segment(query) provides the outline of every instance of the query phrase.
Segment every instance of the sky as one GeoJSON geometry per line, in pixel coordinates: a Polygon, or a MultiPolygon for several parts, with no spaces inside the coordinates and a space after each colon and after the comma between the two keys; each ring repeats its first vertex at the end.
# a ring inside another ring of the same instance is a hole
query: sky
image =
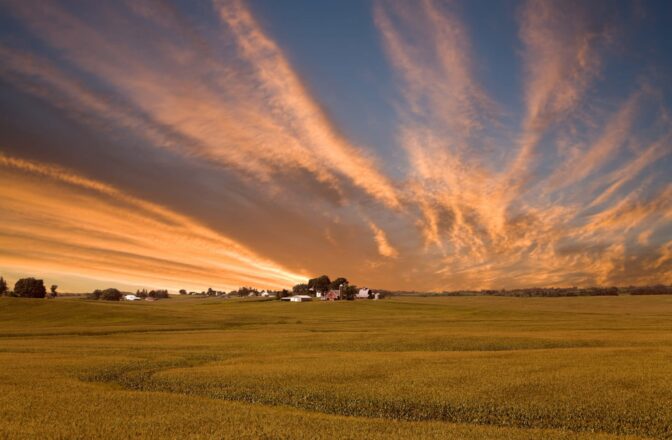
{"type": "Polygon", "coordinates": [[[242,286],[283,289],[321,274],[345,277],[357,285],[396,290],[442,290],[672,283],[672,4],[668,1],[549,1],[237,0],[120,0],[116,2],[0,0],[0,274],[11,282],[22,276],[37,276],[67,292],[109,287],[230,290],[242,286]]]}

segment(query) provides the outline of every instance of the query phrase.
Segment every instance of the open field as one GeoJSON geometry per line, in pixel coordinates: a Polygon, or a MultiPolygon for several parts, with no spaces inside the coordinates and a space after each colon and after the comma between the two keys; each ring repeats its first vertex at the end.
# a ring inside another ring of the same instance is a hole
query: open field
{"type": "Polygon", "coordinates": [[[0,438],[73,438],[90,439],[135,438],[469,438],[535,439],[588,438],[672,438],[672,296],[571,298],[402,298],[382,301],[289,303],[274,301],[177,298],[151,303],[118,303],[75,299],[41,300],[0,298],[0,438]]]}

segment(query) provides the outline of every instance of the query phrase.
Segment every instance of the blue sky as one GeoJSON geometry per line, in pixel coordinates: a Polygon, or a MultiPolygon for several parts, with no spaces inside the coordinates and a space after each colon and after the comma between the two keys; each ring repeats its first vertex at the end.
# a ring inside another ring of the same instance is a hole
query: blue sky
{"type": "Polygon", "coordinates": [[[182,288],[285,287],[315,274],[343,275],[360,285],[405,289],[434,289],[672,283],[671,99],[672,7],[668,2],[416,1],[168,1],[96,3],[72,1],[30,2],[9,0],[0,3],[0,115],[3,243],[0,253],[0,271],[10,278],[41,273],[74,290],[101,286],[182,288]]]}

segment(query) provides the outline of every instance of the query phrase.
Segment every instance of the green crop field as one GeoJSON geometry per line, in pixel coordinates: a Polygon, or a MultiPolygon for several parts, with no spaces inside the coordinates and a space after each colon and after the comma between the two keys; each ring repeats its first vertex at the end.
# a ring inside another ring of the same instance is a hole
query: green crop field
{"type": "Polygon", "coordinates": [[[217,438],[354,438],[560,439],[565,438],[672,438],[672,296],[621,296],[570,298],[399,298],[377,301],[290,303],[276,301],[176,298],[156,302],[122,303],[77,299],[40,300],[0,298],[0,438],[14,439],[217,438]]]}

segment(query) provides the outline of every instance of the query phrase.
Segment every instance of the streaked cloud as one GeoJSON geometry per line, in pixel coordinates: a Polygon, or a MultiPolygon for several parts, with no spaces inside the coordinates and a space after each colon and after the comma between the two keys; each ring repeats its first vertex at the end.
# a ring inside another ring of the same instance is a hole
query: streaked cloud
{"type": "Polygon", "coordinates": [[[0,161],[4,191],[0,194],[4,213],[2,220],[3,247],[0,253],[4,266],[30,271],[36,263],[50,272],[74,275],[84,272],[88,277],[104,280],[112,277],[127,285],[147,286],[160,285],[175,289],[188,286],[205,288],[214,284],[222,288],[232,288],[242,284],[273,286],[297,282],[303,279],[303,275],[290,272],[262,258],[234,241],[215,232],[193,220],[157,205],[126,194],[110,185],[83,177],[61,167],[38,163],[1,155],[0,161]]]}
{"type": "Polygon", "coordinates": [[[524,174],[532,165],[531,161],[535,149],[548,129],[566,121],[582,102],[590,85],[597,78],[603,63],[600,48],[611,41],[613,29],[608,15],[598,2],[589,3],[570,1],[561,3],[532,0],[525,3],[520,13],[520,36],[525,48],[523,56],[526,73],[525,92],[526,111],[519,140],[519,150],[510,172],[514,178],[524,174]]]}
{"type": "Polygon", "coordinates": [[[378,251],[381,256],[391,258],[395,258],[398,256],[398,252],[395,248],[391,246],[384,231],[378,227],[375,223],[371,222],[370,221],[369,225],[374,235],[374,238],[377,245],[378,251]]]}

